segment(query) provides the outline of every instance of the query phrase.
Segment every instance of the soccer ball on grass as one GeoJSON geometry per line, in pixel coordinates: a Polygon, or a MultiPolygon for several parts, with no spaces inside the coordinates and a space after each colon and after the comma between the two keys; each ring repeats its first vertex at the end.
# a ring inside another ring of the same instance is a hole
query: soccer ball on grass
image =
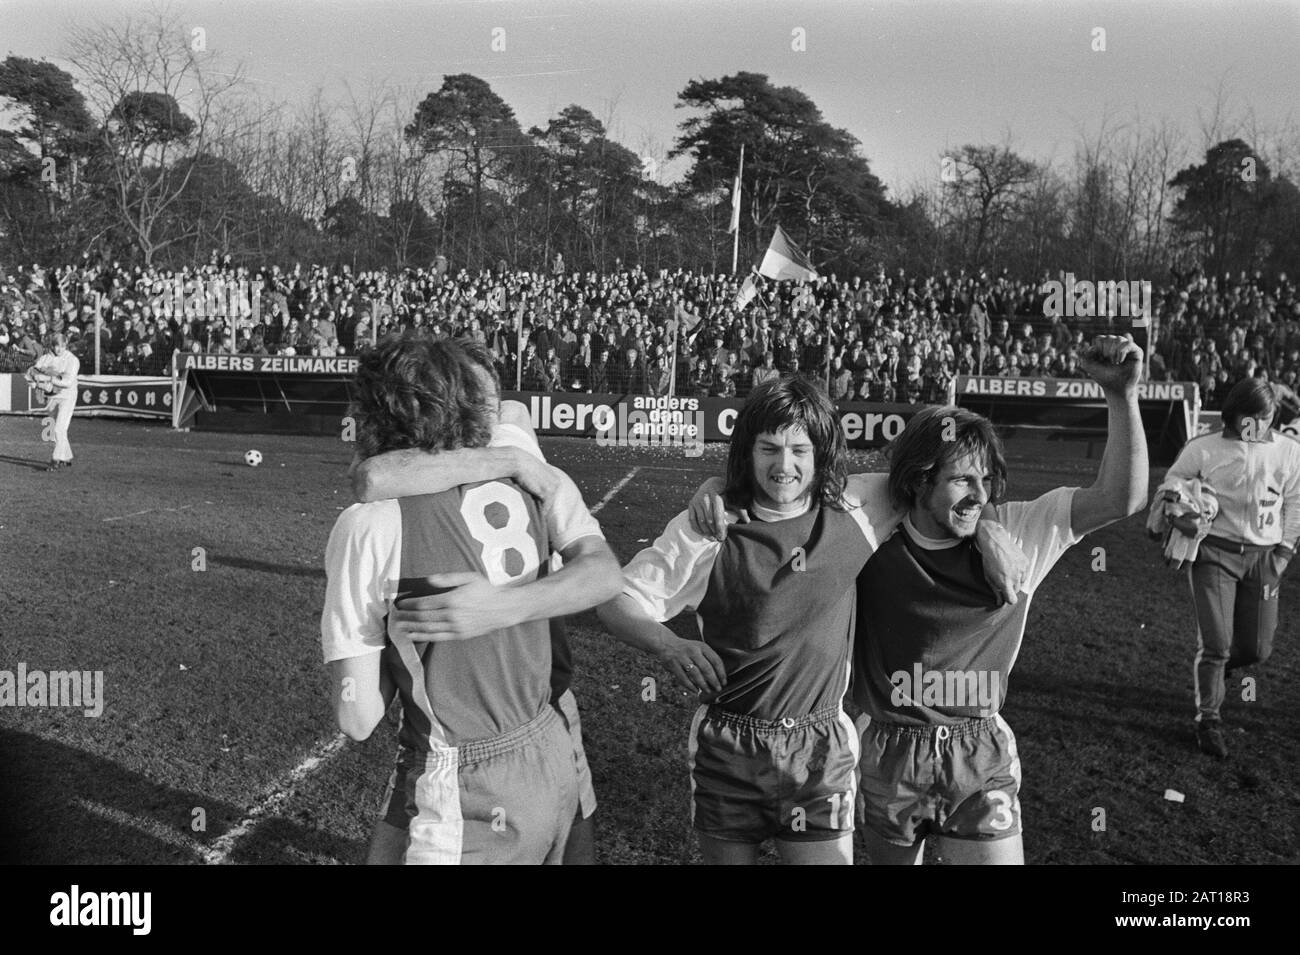
{"type": "Polygon", "coordinates": [[[261,452],[254,449],[246,452],[244,456],[244,462],[251,467],[256,467],[262,463],[263,458],[261,452]]]}

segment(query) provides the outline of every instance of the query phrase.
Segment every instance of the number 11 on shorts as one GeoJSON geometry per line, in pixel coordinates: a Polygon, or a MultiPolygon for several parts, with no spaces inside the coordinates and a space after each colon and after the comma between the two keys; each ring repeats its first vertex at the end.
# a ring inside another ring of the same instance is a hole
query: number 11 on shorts
{"type": "Polygon", "coordinates": [[[851,828],[851,819],[848,815],[852,812],[853,804],[852,793],[837,793],[825,798],[830,803],[831,817],[831,828],[839,830],[851,828]]]}

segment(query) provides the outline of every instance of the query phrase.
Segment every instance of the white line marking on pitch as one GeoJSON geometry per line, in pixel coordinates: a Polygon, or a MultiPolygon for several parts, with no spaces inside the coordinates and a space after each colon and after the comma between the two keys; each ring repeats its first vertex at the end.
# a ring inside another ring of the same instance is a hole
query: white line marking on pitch
{"type": "MultiPolygon", "coordinates": [[[[108,522],[128,519],[137,516],[154,513],[177,512],[192,508],[198,505],[194,504],[190,504],[175,508],[152,508],[143,510],[120,516],[104,518],[101,522],[108,522]]],[[[205,501],[204,504],[212,504],[212,502],[205,501]]]]}
{"type": "Polygon", "coordinates": [[[621,491],[635,476],[641,470],[641,466],[635,466],[618,482],[613,486],[595,506],[590,509],[590,514],[595,515],[621,491]]]}
{"type": "Polygon", "coordinates": [[[293,796],[296,785],[321,765],[343,749],[348,739],[342,733],[338,733],[329,739],[317,744],[306,758],[282,779],[277,781],[269,788],[264,797],[237,825],[226,832],[203,851],[204,860],[209,864],[218,865],[226,863],[237,842],[253,830],[262,820],[271,815],[293,796]]]}
{"type": "Polygon", "coordinates": [[[80,807],[96,815],[113,823],[130,828],[201,858],[208,851],[202,843],[152,819],[138,817],[119,809],[78,797],[75,801],[80,807]]]}
{"type": "MultiPolygon", "coordinates": [[[[318,744],[310,755],[282,780],[273,785],[261,802],[250,811],[239,824],[226,832],[202,853],[206,862],[217,865],[226,863],[237,842],[254,829],[262,820],[276,811],[292,797],[294,788],[303,779],[343,749],[348,739],[341,732],[328,740],[318,744]]],[[[635,466],[589,511],[594,515],[615,497],[641,470],[641,466],[635,466]]]]}

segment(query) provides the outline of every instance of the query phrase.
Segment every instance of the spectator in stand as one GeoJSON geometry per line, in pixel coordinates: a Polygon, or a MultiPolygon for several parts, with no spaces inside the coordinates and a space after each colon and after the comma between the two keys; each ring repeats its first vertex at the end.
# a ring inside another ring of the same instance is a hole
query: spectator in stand
{"type": "Polygon", "coordinates": [[[688,384],[691,393],[698,397],[706,397],[711,396],[715,381],[714,370],[707,357],[701,356],[697,361],[696,366],[691,372],[688,384]]]}
{"type": "Polygon", "coordinates": [[[595,361],[593,361],[588,382],[588,392],[598,394],[607,394],[612,393],[609,375],[609,348],[601,346],[597,348],[595,361]]]}
{"type": "Polygon", "coordinates": [[[886,360],[880,364],[879,371],[881,378],[889,381],[894,388],[906,380],[905,375],[905,368],[902,361],[898,344],[889,344],[886,360]]]}
{"type": "Polygon", "coordinates": [[[792,358],[789,370],[789,374],[805,380],[817,385],[824,391],[826,390],[826,384],[824,379],[818,377],[814,374],[802,369],[799,357],[792,358]]]}
{"type": "Polygon", "coordinates": [[[620,394],[645,395],[647,391],[646,374],[644,364],[641,359],[639,350],[635,348],[628,348],[625,352],[625,361],[619,363],[614,370],[611,383],[614,387],[615,393],[620,394]]]}
{"type": "Polygon", "coordinates": [[[737,389],[743,389],[751,377],[752,363],[746,350],[743,348],[729,352],[729,361],[732,371],[732,376],[735,380],[737,389]]]}
{"type": "MultiPolygon", "coordinates": [[[[524,341],[550,338],[562,365],[565,387],[586,385],[596,362],[578,353],[612,343],[651,357],[657,345],[673,348],[664,322],[688,313],[706,324],[703,335],[677,339],[677,388],[687,394],[698,356],[730,367],[739,392],[747,392],[752,368],[773,350],[777,369],[799,357],[801,366],[824,381],[827,344],[834,371],[844,355],[857,383],[890,360],[893,388],[906,398],[912,357],[920,356],[923,396],[943,390],[934,355],[947,361],[948,374],[973,374],[978,325],[969,318],[982,293],[992,325],[985,343],[989,372],[994,370],[993,348],[1005,357],[1008,374],[1042,374],[1044,365],[1067,375],[1069,350],[1088,329],[1079,318],[1043,317],[1044,288],[1003,274],[989,283],[962,272],[919,277],[876,269],[874,279],[826,277],[799,290],[791,283],[763,283],[763,302],[738,312],[723,304],[733,298],[741,280],[679,270],[660,282],[634,266],[613,274],[473,273],[413,269],[359,272],[315,266],[242,268],[219,256],[205,264],[169,271],[84,259],[78,266],[19,270],[15,277],[0,276],[0,322],[9,332],[0,359],[20,371],[31,361],[42,331],[78,324],[82,341],[71,343],[93,361],[96,303],[104,317],[100,327],[103,368],[113,368],[130,342],[138,360],[146,342],[154,353],[143,365],[166,371],[173,351],[199,345],[216,352],[229,332],[247,353],[256,353],[258,337],[271,351],[329,354],[331,338],[369,345],[371,315],[384,336],[484,336],[510,373],[516,364],[515,309],[524,304],[524,341]],[[504,311],[487,310],[487,292],[502,289],[504,311]],[[899,346],[896,366],[888,346],[899,346]]],[[[1295,284],[1283,276],[1208,276],[1196,270],[1154,287],[1152,376],[1197,381],[1213,375],[1214,388],[1201,398],[1208,408],[1221,396],[1220,371],[1227,371],[1227,385],[1263,370],[1273,381],[1300,370],[1300,302],[1295,284]]]]}
{"type": "Polygon", "coordinates": [[[753,369],[751,380],[751,389],[756,388],[764,382],[778,378],[781,374],[775,363],[775,355],[769,350],[762,355],[762,363],[753,369]]]}
{"type": "Polygon", "coordinates": [[[720,365],[717,370],[710,395],[714,397],[731,398],[736,396],[736,387],[729,365],[720,365]]]}
{"type": "Polygon", "coordinates": [[[545,391],[558,392],[566,390],[564,385],[561,361],[554,347],[548,349],[544,364],[545,391]]]}
{"type": "Polygon", "coordinates": [[[535,346],[531,342],[526,345],[524,354],[522,358],[522,388],[526,391],[546,391],[546,370],[543,360],[537,353],[535,346]]]}
{"type": "Polygon", "coordinates": [[[853,393],[854,373],[849,364],[848,355],[842,355],[836,360],[836,365],[831,378],[829,394],[832,401],[842,401],[849,400],[853,393]]]}
{"type": "Polygon", "coordinates": [[[648,382],[650,394],[656,397],[661,397],[669,395],[672,384],[672,372],[671,363],[662,344],[655,344],[654,353],[647,367],[648,382]]]}

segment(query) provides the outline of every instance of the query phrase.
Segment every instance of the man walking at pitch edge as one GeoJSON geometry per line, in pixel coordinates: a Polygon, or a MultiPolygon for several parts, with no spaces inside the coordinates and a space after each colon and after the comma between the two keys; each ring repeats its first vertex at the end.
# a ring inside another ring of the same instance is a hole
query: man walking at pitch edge
{"type": "MultiPolygon", "coordinates": [[[[1278,404],[1269,382],[1251,376],[1231,389],[1222,409],[1223,430],[1189,440],[1167,475],[1167,479],[1200,479],[1213,488],[1220,507],[1187,572],[1194,606],[1198,644],[1194,665],[1197,741],[1202,752],[1222,759],[1228,755],[1219,712],[1225,698],[1225,672],[1267,660],[1278,623],[1280,582],[1300,537],[1300,444],[1271,428],[1278,404]]],[[[1175,531],[1194,538],[1198,532],[1196,515],[1185,515],[1172,520],[1175,531]]]]}
{"type": "Polygon", "coordinates": [[[1085,357],[1086,371],[1102,386],[1108,410],[1108,440],[1096,481],[1088,488],[1057,488],[1031,501],[999,503],[996,516],[1031,562],[1023,599],[1003,605],[985,581],[979,552],[972,544],[981,508],[1002,496],[1007,470],[999,439],[987,419],[956,407],[927,409],[915,416],[889,450],[891,495],[909,514],[858,577],[859,613],[855,640],[853,698],[861,710],[860,806],[868,857],[873,864],[921,864],[926,837],[936,837],[939,861],[951,864],[1023,864],[1019,793],[1020,767],[1014,735],[1000,715],[1009,674],[1020,649],[1032,594],[1065,550],[1090,532],[1137,512],[1145,505],[1149,464],[1136,391],[1142,368],[1142,351],[1126,337],[1100,336],[1085,357]]]}
{"type": "Polygon", "coordinates": [[[48,351],[36,360],[25,376],[28,382],[50,395],[45,413],[53,418],[55,448],[47,472],[73,466],[73,454],[68,438],[69,428],[76,402],[80,361],[68,348],[63,333],[52,333],[47,340],[48,351]]]}

